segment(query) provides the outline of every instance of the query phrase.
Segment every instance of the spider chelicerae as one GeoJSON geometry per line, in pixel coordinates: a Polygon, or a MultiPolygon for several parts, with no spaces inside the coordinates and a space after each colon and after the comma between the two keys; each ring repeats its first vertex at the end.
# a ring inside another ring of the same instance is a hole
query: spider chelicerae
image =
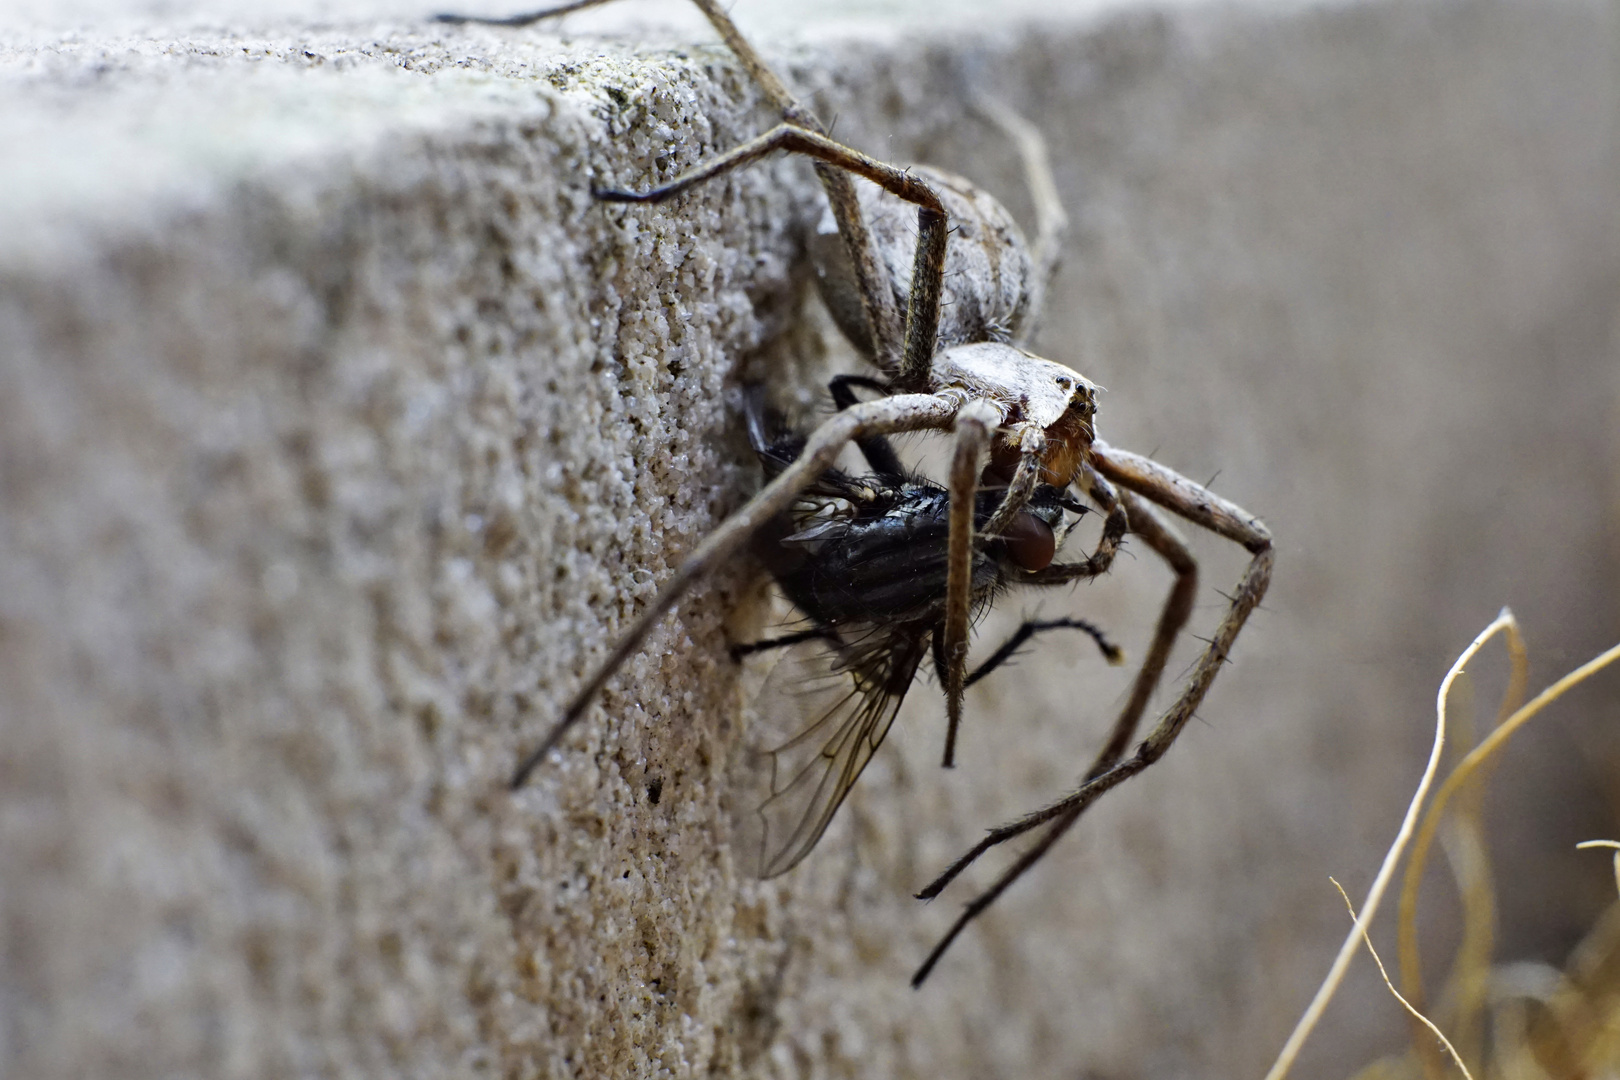
{"type": "MultiPolygon", "coordinates": [[[[1038,218],[1035,243],[1027,244],[1010,214],[991,195],[959,177],[926,167],[899,168],[837,142],[770,69],[714,0],[694,0],[783,119],[775,128],[658,186],[642,191],[598,190],[602,202],[653,203],[779,150],[811,157],[828,198],[830,221],[812,244],[824,300],[843,332],[880,372],[883,396],[845,406],[771,464],[774,475],[754,497],[706,537],[576,693],[559,720],[513,773],[515,788],[579,720],[607,681],[695,581],[780,526],[829,475],[844,448],[858,443],[872,461],[891,434],[931,430],[950,433],[952,445],[943,530],[916,531],[924,562],[943,552],[924,622],[944,689],[948,716],[944,764],[952,765],[965,685],[971,617],[988,599],[981,567],[991,547],[1007,548],[1008,536],[1054,526],[1053,501],[1076,489],[1105,515],[1097,547],[1082,561],[1017,557],[997,570],[995,584],[1063,585],[1105,573],[1127,532],[1165,559],[1176,577],[1130,693],[1102,750],[1072,792],[990,833],[916,895],[931,900],[986,851],[1029,832],[1039,835],[960,915],[912,978],[920,985],[961,930],[1042,857],[1097,797],[1153,764],[1167,751],[1202,702],[1244,623],[1265,595],[1274,562],[1270,534],[1258,518],[1149,458],[1105,444],[1095,431],[1096,386],[1078,372],[1027,352],[1066,225],[1038,134],[1021,118],[993,106],[985,111],[1019,145],[1038,218]],[[1242,545],[1252,556],[1221,621],[1174,699],[1131,752],[1131,744],[1195,599],[1198,566],[1161,512],[1166,511],[1242,545]]],[[[771,870],[780,872],[810,848],[876,746],[893,714],[887,705],[855,711],[856,720],[839,725],[819,751],[827,777],[771,870]]],[[[446,14],[439,20],[520,26],[608,1],[580,1],[499,20],[446,14]]]]}

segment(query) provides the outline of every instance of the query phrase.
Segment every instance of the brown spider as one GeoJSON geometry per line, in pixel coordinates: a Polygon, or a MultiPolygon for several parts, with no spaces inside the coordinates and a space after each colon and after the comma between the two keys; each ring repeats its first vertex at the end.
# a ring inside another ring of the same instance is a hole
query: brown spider
{"type": "MultiPolygon", "coordinates": [[[[1176,576],[1140,671],[1105,746],[1073,792],[988,834],[917,895],[930,900],[987,850],[1032,830],[1045,830],[985,891],[969,903],[911,980],[919,985],[962,929],[1047,852],[1094,800],[1163,756],[1201,703],[1241,628],[1266,591],[1274,562],[1270,534],[1260,521],[1234,504],[1148,458],[1109,446],[1094,435],[1096,387],[1079,373],[1021,349],[1037,321],[1065,222],[1038,135],[1021,119],[996,109],[991,116],[1019,145],[1040,222],[1032,250],[1001,203],[962,178],[924,167],[900,169],[836,142],[753,50],[715,0],[694,0],[782,116],[783,124],[646,192],[596,191],[605,202],[657,202],[779,149],[815,158],[839,240],[826,228],[813,246],[826,305],[847,336],[883,372],[890,395],[844,408],[811,433],[797,457],[699,545],[572,699],[560,720],[513,774],[516,788],[582,716],[596,694],[695,580],[731,558],[823,476],[848,444],[900,432],[936,429],[953,433],[948,561],[940,634],[948,715],[945,764],[952,765],[967,667],[977,495],[984,484],[1007,492],[978,533],[991,537],[1005,533],[1041,485],[1080,488],[1106,515],[1098,546],[1088,559],[1025,569],[1023,582],[1047,586],[1096,576],[1109,569],[1123,535],[1130,531],[1166,560],[1176,576]],[[1253,555],[1220,623],[1176,699],[1127,758],[1127,751],[1192,606],[1197,586],[1197,563],[1152,504],[1229,539],[1253,555]],[[916,206],[916,245],[912,247],[905,203],[916,206]],[[856,192],[852,174],[876,184],[856,192]]],[[[500,20],[444,15],[439,20],[520,26],[608,1],[579,0],[563,6],[500,20]]]]}

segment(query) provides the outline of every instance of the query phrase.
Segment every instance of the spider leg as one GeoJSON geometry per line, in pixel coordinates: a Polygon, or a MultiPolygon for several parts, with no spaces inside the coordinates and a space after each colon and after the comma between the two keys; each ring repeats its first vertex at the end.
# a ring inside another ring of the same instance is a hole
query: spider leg
{"type": "MultiPolygon", "coordinates": [[[[872,436],[857,440],[857,445],[875,474],[892,481],[901,482],[906,478],[907,473],[890,440],[884,436],[872,436]]],[[[837,409],[844,410],[858,402],[853,390],[857,386],[887,394],[890,388],[881,381],[858,375],[839,375],[830,380],[829,389],[837,409]]]]}
{"type": "Polygon", "coordinates": [[[1046,294],[1058,267],[1069,224],[1054,178],[1044,138],[1038,129],[1026,119],[1000,102],[992,99],[977,106],[977,111],[1009,137],[1018,150],[1036,217],[1036,233],[1031,248],[1034,273],[1022,322],[1012,343],[1022,347],[1032,340],[1040,322],[1046,294]]]}
{"type": "Polygon", "coordinates": [[[1044,446],[1044,437],[1037,429],[1030,433],[1034,438],[1020,455],[1019,462],[1002,501],[985,525],[983,531],[987,535],[997,535],[1005,531],[1019,511],[1030,501],[1041,475],[1042,467],[1041,450],[1044,446]]]}
{"type": "MultiPolygon", "coordinates": [[[[1083,778],[1087,782],[1103,774],[1122,757],[1162,676],[1175,641],[1191,614],[1198,583],[1198,566],[1180,537],[1157,511],[1127,491],[1121,496],[1129,516],[1131,531],[1168,562],[1177,576],[1160,616],[1152,642],[1134,681],[1130,697],[1115,722],[1110,737],[1083,778]]],[[[915,896],[920,899],[931,899],[940,894],[950,883],[987,851],[1061,816],[1061,802],[992,830],[915,896]]],[[[1016,637],[1003,651],[1015,648],[1016,637]]],[[[999,652],[992,662],[1002,658],[999,652]]]]}
{"type": "Polygon", "coordinates": [[[577,723],[601,688],[692,584],[740,550],[757,530],[789,507],[804,490],[834,464],[841,450],[852,441],[867,435],[949,427],[960,405],[953,395],[898,395],[856,405],[831,417],[809,437],[800,455],[733,515],[713,530],[673,574],[653,601],[620,637],[612,650],[570,702],[562,716],[514,772],[510,786],[519,787],[544,756],[577,723]]]}
{"type": "Polygon", "coordinates": [[[1259,605],[1269,584],[1274,558],[1269,532],[1261,521],[1243,509],[1150,459],[1097,442],[1091,448],[1096,469],[1130,490],[1183,517],[1243,545],[1253,556],[1230,600],[1229,608],[1176,700],[1165,711],[1132,755],[1089,777],[1074,792],[1006,828],[1011,836],[1049,822],[1046,832],[984,891],[967,905],[913,977],[912,986],[919,986],[961,931],[1044,855],[1094,801],[1107,791],[1151,766],[1169,749],[1201,703],[1249,615],[1259,605]]]}
{"type": "Polygon", "coordinates": [[[941,643],[935,661],[943,660],[948,720],[943,766],[953,768],[965,683],[972,600],[974,516],[979,480],[997,418],[994,408],[981,400],[963,407],[956,417],[955,444],[949,480],[950,495],[945,614],[936,640],[941,643]]]}
{"type": "MultiPolygon", "coordinates": [[[[874,242],[860,210],[854,185],[848,172],[818,161],[814,167],[827,195],[841,237],[849,253],[871,336],[875,361],[881,370],[892,373],[900,369],[904,338],[903,325],[874,242]]],[[[824,136],[829,134],[813,111],[801,104],[736,27],[718,0],[694,0],[748,73],[787,122],[824,136]]]]}
{"type": "MultiPolygon", "coordinates": [[[[846,172],[819,162],[814,166],[829,200],[843,243],[849,252],[878,367],[892,374],[900,370],[904,330],[885,271],[861,212],[852,179],[846,172]]],[[[736,27],[718,0],[693,0],[785,121],[823,136],[828,133],[813,111],[802,105],[736,27]]],[[[437,22],[453,24],[479,24],[515,27],[605,4],[610,0],[575,0],[557,6],[508,17],[481,17],[447,13],[434,16],[437,22]]]]}
{"type": "Polygon", "coordinates": [[[1055,563],[1041,570],[1029,573],[1019,580],[1034,585],[1056,585],[1099,576],[1109,570],[1124,536],[1130,527],[1130,520],[1124,505],[1114,487],[1088,465],[1083,468],[1079,480],[1106,515],[1096,550],[1086,560],[1076,563],[1055,563]]]}
{"type": "Polygon", "coordinates": [[[1271,546],[1270,533],[1259,519],[1231,502],[1145,456],[1118,449],[1098,440],[1092,444],[1092,457],[1098,472],[1174,513],[1239,544],[1256,556],[1269,551],[1271,546]]]}
{"type": "MultiPolygon", "coordinates": [[[[850,256],[873,345],[875,362],[881,370],[892,373],[900,370],[904,339],[904,328],[875,245],[860,208],[853,182],[847,171],[818,161],[814,167],[827,195],[841,237],[850,256]]],[[[812,110],[801,104],[736,27],[718,0],[694,0],[748,73],[787,122],[824,136],[829,133],[812,110]]],[[[916,383],[910,389],[921,389],[924,384],[916,383]]]]}
{"type": "Polygon", "coordinates": [[[1152,641],[1132,687],[1131,695],[1116,721],[1110,737],[1084,778],[1089,780],[1099,776],[1122,757],[1163,675],[1173,645],[1192,613],[1198,585],[1198,564],[1172,525],[1156,510],[1128,490],[1121,497],[1130,519],[1131,531],[1168,563],[1177,577],[1162,608],[1152,641]]]}
{"type": "Polygon", "coordinates": [[[903,356],[895,381],[902,390],[914,390],[930,386],[949,231],[947,214],[935,189],[919,176],[850,148],[814,131],[786,122],[662,184],[640,192],[611,189],[594,191],[604,201],[627,203],[659,202],[725,172],[750,163],[777,150],[802,154],[869,180],[890,193],[918,207],[918,238],[905,323],[903,356]]]}

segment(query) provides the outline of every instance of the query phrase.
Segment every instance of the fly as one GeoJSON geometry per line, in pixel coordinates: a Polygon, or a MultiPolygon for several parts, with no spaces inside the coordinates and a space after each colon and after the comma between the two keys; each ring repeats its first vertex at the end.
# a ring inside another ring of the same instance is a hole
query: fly
{"type": "MultiPolygon", "coordinates": [[[[831,469],[758,533],[752,548],[807,626],[793,633],[733,648],[734,656],[781,650],[784,654],[760,698],[763,706],[808,720],[797,735],[768,751],[754,773],[763,789],[747,800],[754,814],[740,823],[742,848],[757,858],[752,868],[764,878],[786,872],[812,849],[884,739],[921,665],[930,654],[943,684],[950,490],[903,467],[888,439],[878,436],[857,443],[872,472],[862,477],[831,469]]],[[[973,618],[982,616],[1000,595],[1050,564],[1063,540],[1089,509],[1060,488],[1042,485],[1000,533],[980,536],[973,555],[971,597],[973,618]]],[[[748,436],[769,480],[798,459],[805,439],[773,432],[757,391],[748,401],[748,436]]],[[[969,686],[1000,666],[1034,635],[1053,629],[1078,629],[1091,636],[1110,663],[1122,663],[1124,654],[1097,628],[1083,619],[1028,620],[965,681],[969,686]]],[[[1006,497],[1005,486],[985,488],[976,494],[975,528],[982,531],[1006,497]]],[[[883,389],[872,380],[844,376],[831,384],[834,400],[841,409],[853,404],[855,386],[883,389]]]]}

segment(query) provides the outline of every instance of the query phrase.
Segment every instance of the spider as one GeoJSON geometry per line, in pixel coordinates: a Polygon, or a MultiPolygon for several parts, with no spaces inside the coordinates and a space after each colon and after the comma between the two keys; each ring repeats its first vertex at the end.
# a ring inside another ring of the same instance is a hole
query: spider
{"type": "MultiPolygon", "coordinates": [[[[1041,833],[956,919],[911,980],[919,986],[961,931],[1039,860],[1097,798],[1162,758],[1200,705],[1242,627],[1264,596],[1274,564],[1270,534],[1258,517],[1146,457],[1111,446],[1095,436],[1096,386],[1079,373],[1022,349],[1037,321],[1065,222],[1037,134],[1024,121],[996,109],[992,117],[1014,138],[1024,162],[1039,219],[1035,244],[1028,246],[1012,217],[992,196],[959,177],[922,166],[903,170],[832,140],[814,114],[792,96],[714,0],[694,0],[784,120],[779,125],[667,182],[644,191],[597,190],[606,202],[655,203],[779,150],[813,158],[837,229],[812,246],[826,304],[847,337],[881,371],[886,397],[851,404],[824,422],[764,488],[705,538],[572,698],[562,716],[511,777],[515,788],[581,718],[597,693],[694,582],[738,553],[828,473],[844,447],[901,432],[932,430],[952,433],[945,582],[936,637],[948,710],[944,764],[952,765],[966,680],[975,552],[984,546],[974,535],[1002,537],[1036,499],[1037,487],[1078,488],[1106,515],[1097,548],[1085,560],[1020,571],[1033,583],[1058,585],[1107,572],[1124,534],[1131,532],[1166,561],[1176,576],[1131,692],[1102,750],[1073,792],[988,834],[917,895],[931,900],[989,849],[1037,829],[1041,833]],[[1252,555],[1222,619],[1177,695],[1131,754],[1127,752],[1195,598],[1198,566],[1155,506],[1242,545],[1252,555]],[[1003,490],[999,504],[981,521],[978,511],[981,484],[1003,490]],[[905,204],[916,207],[915,245],[907,225],[905,204]],[[856,192],[853,175],[876,185],[856,192]],[[941,303],[949,279],[950,303],[941,303]]],[[[499,20],[445,14],[440,21],[520,26],[608,1],[579,0],[563,6],[499,20]]]]}

